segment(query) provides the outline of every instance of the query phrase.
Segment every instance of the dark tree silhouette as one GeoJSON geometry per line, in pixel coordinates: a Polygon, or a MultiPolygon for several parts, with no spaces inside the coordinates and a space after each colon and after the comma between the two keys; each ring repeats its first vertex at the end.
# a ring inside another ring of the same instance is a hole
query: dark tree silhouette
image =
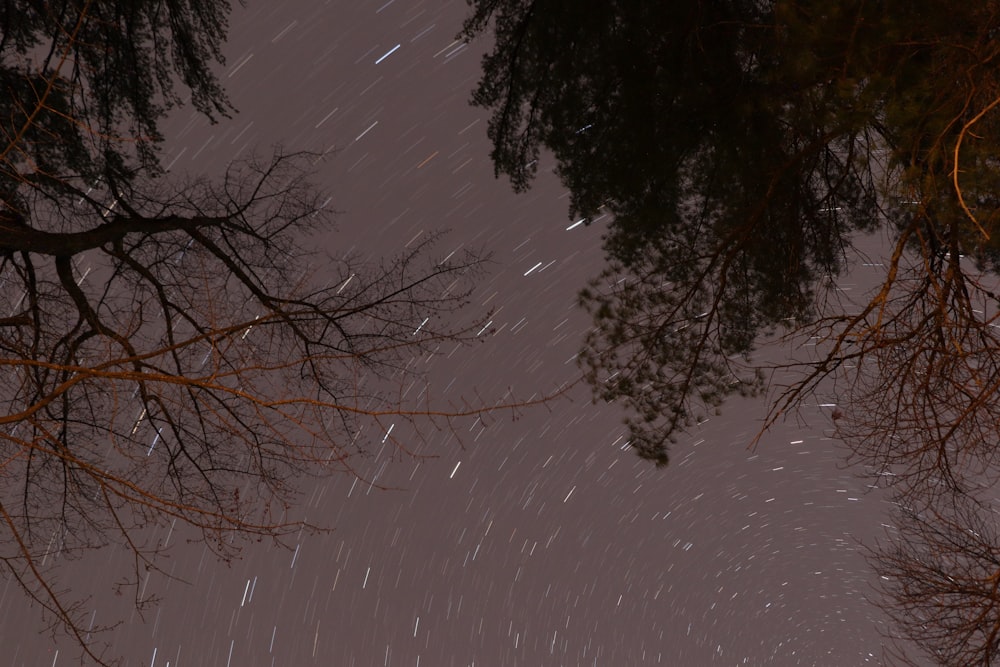
{"type": "Polygon", "coordinates": [[[435,405],[428,390],[407,399],[402,385],[418,379],[414,355],[433,355],[443,341],[471,340],[470,327],[450,322],[483,264],[475,254],[435,257],[433,240],[381,263],[307,253],[311,233],[328,230],[331,220],[322,197],[307,178],[318,156],[280,153],[231,165],[222,177],[165,178],[158,161],[159,120],[180,97],[173,84],[179,81],[197,109],[214,118],[232,110],[211,70],[225,35],[229,3],[143,0],[14,0],[0,4],[0,363],[0,564],[42,609],[53,626],[74,636],[90,659],[104,659],[71,593],[58,587],[58,559],[110,543],[126,544],[135,554],[136,573],[156,565],[157,544],[149,542],[152,527],[176,521],[193,526],[222,558],[230,558],[241,544],[234,536],[277,537],[302,528],[289,513],[302,474],[355,473],[354,458],[370,438],[389,439],[394,422],[447,430],[454,419],[526,404],[513,399],[497,403],[435,405]]]}
{"type": "MultiPolygon", "coordinates": [[[[1000,542],[994,509],[970,493],[953,494],[930,505],[898,506],[887,544],[870,552],[869,557],[879,575],[880,589],[889,603],[885,605],[902,637],[913,640],[936,665],[994,665],[1000,654],[1000,542]]],[[[888,657],[899,664],[922,665],[927,663],[895,641],[888,657]]]]}
{"type": "MultiPolygon", "coordinates": [[[[607,269],[580,295],[594,322],[579,357],[597,398],[624,403],[632,444],[639,455],[665,465],[673,437],[735,392],[770,391],[762,432],[832,382],[839,404],[835,428],[866,468],[893,482],[899,501],[935,507],[961,497],[971,485],[997,480],[1000,424],[1000,339],[997,334],[1000,110],[1000,4],[988,2],[961,5],[934,0],[905,3],[803,0],[694,0],[658,3],[611,0],[582,9],[566,0],[474,0],[461,37],[494,34],[471,102],[490,111],[488,130],[496,172],[507,174],[516,190],[528,188],[544,148],[553,154],[558,175],[571,193],[571,217],[606,222],[607,269]],[[887,252],[879,280],[871,293],[838,295],[832,278],[845,268],[851,245],[877,231],[887,252]],[[761,360],[754,346],[783,338],[792,344],[810,338],[816,355],[780,367],[761,360]]],[[[994,659],[986,644],[966,664],[985,664],[994,659]]],[[[927,640],[928,652],[937,656],[936,640],[927,640]]]]}
{"type": "Polygon", "coordinates": [[[876,183],[867,166],[873,143],[865,112],[819,65],[797,75],[782,53],[796,47],[777,37],[772,7],[755,2],[603,3],[582,13],[569,2],[477,2],[463,34],[469,38],[493,23],[497,43],[483,61],[483,75],[472,101],[493,111],[489,128],[496,171],[508,174],[517,190],[528,186],[542,145],[554,153],[558,173],[571,192],[571,215],[589,220],[609,217],[606,247],[612,266],[581,296],[596,324],[581,358],[599,397],[623,400],[635,411],[631,441],[641,455],[664,463],[669,440],[698,413],[714,407],[730,392],[752,390],[757,383],[733,364],[751,351],[758,332],[789,318],[806,318],[813,310],[815,282],[839,269],[848,234],[875,226],[876,183]]]}
{"type": "Polygon", "coordinates": [[[492,111],[489,128],[496,171],[509,175],[516,190],[528,187],[542,146],[554,153],[557,172],[571,192],[571,216],[609,220],[605,243],[611,266],[580,297],[596,321],[581,358],[599,397],[622,400],[634,410],[633,439],[641,455],[664,462],[669,441],[699,409],[715,407],[729,392],[748,389],[745,362],[735,365],[773,327],[822,334],[828,345],[803,383],[788,388],[771,418],[794,406],[814,384],[856,359],[856,349],[882,350],[884,340],[901,338],[885,330],[887,304],[897,297],[932,316],[903,326],[909,336],[926,324],[955,322],[937,333],[940,353],[959,349],[958,339],[973,330],[989,338],[988,319],[975,304],[994,299],[980,272],[993,269],[998,173],[994,152],[1000,88],[995,66],[997,9],[991,2],[957,11],[941,2],[924,2],[896,11],[877,3],[698,1],[671,3],[607,2],[586,12],[559,0],[483,0],[475,2],[462,34],[469,39],[491,27],[496,38],[471,101],[492,111]],[[828,300],[829,279],[844,267],[845,252],[859,232],[888,230],[898,244],[882,288],[867,302],[846,305],[828,300]]]}

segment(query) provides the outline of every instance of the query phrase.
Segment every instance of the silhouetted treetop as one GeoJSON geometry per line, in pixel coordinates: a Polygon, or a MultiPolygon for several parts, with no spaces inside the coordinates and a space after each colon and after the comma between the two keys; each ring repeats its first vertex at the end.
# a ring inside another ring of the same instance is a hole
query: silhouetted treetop
{"type": "Polygon", "coordinates": [[[733,391],[748,391],[759,385],[739,359],[749,354],[760,333],[780,323],[807,322],[816,314],[817,286],[840,271],[851,235],[889,222],[911,249],[925,243],[933,257],[963,251],[989,263],[994,255],[992,233],[997,211],[996,120],[988,112],[1000,90],[996,65],[996,2],[956,6],[942,2],[895,3],[721,0],[674,2],[610,1],[586,7],[557,0],[475,0],[461,36],[468,39],[491,28],[495,38],[471,101],[491,111],[488,129],[496,172],[508,175],[517,191],[529,187],[543,146],[554,155],[557,173],[571,193],[571,216],[609,220],[605,244],[611,265],[581,296],[596,321],[581,358],[598,397],[623,401],[634,410],[633,441],[640,453],[663,463],[670,437],[733,391]]]}
{"type": "MultiPolygon", "coordinates": [[[[872,552],[896,636],[915,642],[936,665],[994,664],[1000,645],[1000,573],[996,556],[997,520],[988,513],[1000,475],[1000,196],[1000,2],[761,0],[614,1],[580,4],[561,0],[472,0],[464,38],[492,30],[495,38],[471,101],[492,113],[488,127],[497,174],[507,174],[518,191],[529,187],[543,147],[554,155],[557,173],[571,193],[571,215],[607,220],[605,246],[610,264],[581,294],[581,303],[594,317],[579,358],[596,397],[625,404],[631,444],[640,456],[665,465],[670,441],[736,392],[752,393],[770,381],[771,399],[761,432],[821,390],[837,396],[831,427],[880,486],[889,486],[902,509],[887,545],[872,552]],[[833,277],[846,266],[852,241],[870,229],[882,232],[881,255],[863,270],[879,279],[870,291],[839,292],[833,277]],[[787,363],[767,365],[749,356],[764,333],[780,329],[793,350],[787,363]]],[[[898,657],[907,664],[922,664],[904,651],[898,657]]]]}
{"type": "Polygon", "coordinates": [[[78,178],[90,185],[98,178],[125,188],[139,168],[156,168],[156,147],[162,138],[158,127],[165,110],[186,98],[210,118],[228,115],[232,108],[212,69],[221,62],[230,5],[228,1],[148,0],[11,0],[0,6],[0,92],[0,108],[6,132],[0,178],[8,205],[18,205],[9,199],[11,183],[26,179],[51,181],[50,187],[78,178]]]}

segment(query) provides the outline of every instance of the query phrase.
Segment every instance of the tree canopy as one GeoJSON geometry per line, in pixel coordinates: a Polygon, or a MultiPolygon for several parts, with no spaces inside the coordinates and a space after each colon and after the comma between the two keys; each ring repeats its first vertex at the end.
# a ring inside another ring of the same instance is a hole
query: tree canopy
{"type": "Polygon", "coordinates": [[[545,0],[476,2],[462,34],[469,39],[491,26],[497,42],[483,60],[483,73],[471,101],[492,111],[489,126],[495,167],[520,191],[530,184],[542,146],[554,154],[558,174],[571,193],[571,216],[592,220],[607,213],[609,270],[581,296],[597,325],[581,358],[600,397],[623,400],[634,409],[633,441],[640,454],[665,462],[668,441],[699,410],[692,402],[714,408],[729,392],[750,387],[728,358],[750,352],[759,333],[781,322],[806,321],[816,315],[817,285],[843,268],[844,251],[854,234],[890,223],[909,244],[927,243],[934,257],[955,246],[985,262],[992,262],[993,170],[988,138],[996,123],[987,112],[997,93],[993,34],[996,9],[991,2],[957,10],[935,1],[916,4],[724,1],[664,3],[608,2],[581,12],[573,3],[545,0]]]}
{"type": "Polygon", "coordinates": [[[158,562],[150,528],[177,521],[192,526],[223,559],[240,549],[236,535],[277,538],[303,527],[290,512],[302,474],[357,473],[353,457],[373,438],[407,448],[392,432],[395,421],[448,429],[452,419],[503,408],[503,404],[436,406],[419,390],[406,400],[401,383],[418,380],[413,355],[432,355],[443,341],[471,340],[474,322],[453,322],[481,268],[482,258],[470,253],[436,257],[433,238],[396,256],[373,262],[351,257],[332,258],[308,250],[311,233],[329,230],[332,220],[323,195],[310,181],[310,170],[320,156],[281,152],[233,163],[223,175],[167,176],[159,165],[160,123],[171,106],[187,100],[212,120],[233,111],[216,77],[230,7],[226,1],[146,0],[13,0],[0,4],[0,361],[4,379],[0,391],[0,563],[54,624],[74,637],[89,657],[103,660],[77,600],[59,586],[56,560],[109,543],[125,544],[135,553],[135,578],[158,562]]]}
{"type": "Polygon", "coordinates": [[[625,404],[632,445],[640,456],[666,465],[672,439],[735,392],[771,391],[765,429],[831,380],[840,399],[835,429],[869,470],[891,473],[898,498],[950,502],[996,480],[1000,363],[996,290],[1000,124],[1000,3],[771,0],[689,0],[681,2],[614,0],[581,7],[565,0],[474,0],[461,37],[493,34],[471,102],[491,112],[488,130],[496,173],[508,175],[515,190],[528,188],[545,149],[554,157],[557,174],[570,192],[570,216],[606,222],[607,268],[581,292],[580,302],[594,317],[579,358],[596,397],[625,404]],[[853,301],[835,294],[834,278],[846,268],[851,245],[872,231],[886,239],[885,272],[875,290],[853,301]],[[768,385],[770,366],[753,355],[763,339],[818,340],[814,359],[792,361],[799,379],[768,385]]]}

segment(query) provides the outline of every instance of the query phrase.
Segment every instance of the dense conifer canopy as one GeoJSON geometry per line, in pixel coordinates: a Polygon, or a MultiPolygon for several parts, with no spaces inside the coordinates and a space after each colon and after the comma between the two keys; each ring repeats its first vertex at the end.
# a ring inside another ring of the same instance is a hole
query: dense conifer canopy
{"type": "MultiPolygon", "coordinates": [[[[871,552],[897,633],[916,642],[937,665],[993,664],[1000,653],[1000,598],[994,485],[1000,478],[1000,349],[997,270],[1000,254],[1000,2],[820,0],[611,0],[583,5],[569,0],[474,0],[462,36],[495,35],[471,102],[488,110],[494,165],[519,191],[527,188],[547,150],[571,196],[571,215],[606,225],[607,269],[580,294],[594,321],[579,358],[596,397],[625,404],[632,445],[640,456],[666,465],[671,441],[734,393],[770,389],[765,428],[821,389],[838,397],[830,425],[877,486],[891,486],[899,510],[885,546],[871,552]],[[885,256],[870,261],[885,271],[868,294],[837,294],[834,278],[848,267],[854,241],[878,230],[885,256]],[[777,333],[794,350],[807,341],[815,356],[769,367],[754,349],[777,333]]],[[[925,664],[904,654],[906,664],[925,664]]]]}
{"type": "Polygon", "coordinates": [[[993,152],[1000,126],[991,110],[999,93],[996,3],[971,3],[958,8],[945,3],[694,0],[683,2],[606,1],[585,8],[558,0],[477,0],[462,33],[468,39],[490,28],[496,37],[471,101],[489,110],[494,165],[519,190],[529,186],[543,146],[554,155],[557,173],[571,193],[571,216],[609,220],[605,244],[611,268],[581,296],[597,325],[581,357],[599,397],[624,400],[634,410],[633,443],[641,455],[663,462],[670,437],[732,392],[752,390],[756,380],[737,369],[731,358],[750,353],[760,333],[780,323],[809,321],[817,315],[818,286],[843,268],[844,250],[857,232],[890,227],[898,239],[925,245],[936,272],[946,251],[971,254],[987,265],[994,261],[998,169],[993,152]]]}

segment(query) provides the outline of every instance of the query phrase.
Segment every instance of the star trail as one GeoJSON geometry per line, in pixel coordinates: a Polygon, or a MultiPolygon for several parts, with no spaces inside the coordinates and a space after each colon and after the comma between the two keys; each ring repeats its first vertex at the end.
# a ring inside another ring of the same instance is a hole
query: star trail
{"type": "MultiPolygon", "coordinates": [[[[298,506],[288,514],[324,530],[303,530],[281,544],[249,541],[238,560],[225,564],[178,525],[155,535],[169,549],[159,571],[117,596],[110,591],[131,563],[121,544],[65,562],[59,584],[86,596],[92,623],[124,622],[100,638],[130,666],[441,666],[842,665],[879,664],[886,619],[866,600],[872,577],[859,545],[881,534],[886,501],[842,464],[843,452],[832,434],[830,414],[837,397],[819,398],[747,450],[765,412],[759,400],[733,399],[674,445],[670,467],[659,470],[630,453],[618,409],[593,402],[582,384],[548,405],[452,422],[451,427],[421,429],[390,421],[356,462],[361,477],[302,478],[298,506]],[[156,604],[137,612],[135,596],[156,596],[156,604]]],[[[411,363],[428,381],[401,388],[444,406],[538,398],[577,380],[576,354],[589,319],[576,307],[576,292],[602,269],[601,223],[567,218],[568,199],[544,154],[533,189],[519,195],[492,174],[484,113],[467,105],[484,47],[455,41],[467,5],[459,0],[249,3],[233,13],[223,81],[239,113],[212,126],[188,106],[173,112],[162,162],[172,174],[222,172],[233,159],[276,145],[317,153],[314,180],[330,193],[337,226],[316,239],[331,256],[388,256],[445,229],[437,248],[442,258],[467,249],[491,256],[464,315],[484,320],[469,347],[448,345],[411,363]]],[[[8,583],[0,596],[1,666],[70,665],[78,655],[69,640],[53,642],[8,583]]],[[[840,279],[847,290],[866,267],[840,279]]],[[[322,274],[321,262],[301,269],[322,274]]]]}

